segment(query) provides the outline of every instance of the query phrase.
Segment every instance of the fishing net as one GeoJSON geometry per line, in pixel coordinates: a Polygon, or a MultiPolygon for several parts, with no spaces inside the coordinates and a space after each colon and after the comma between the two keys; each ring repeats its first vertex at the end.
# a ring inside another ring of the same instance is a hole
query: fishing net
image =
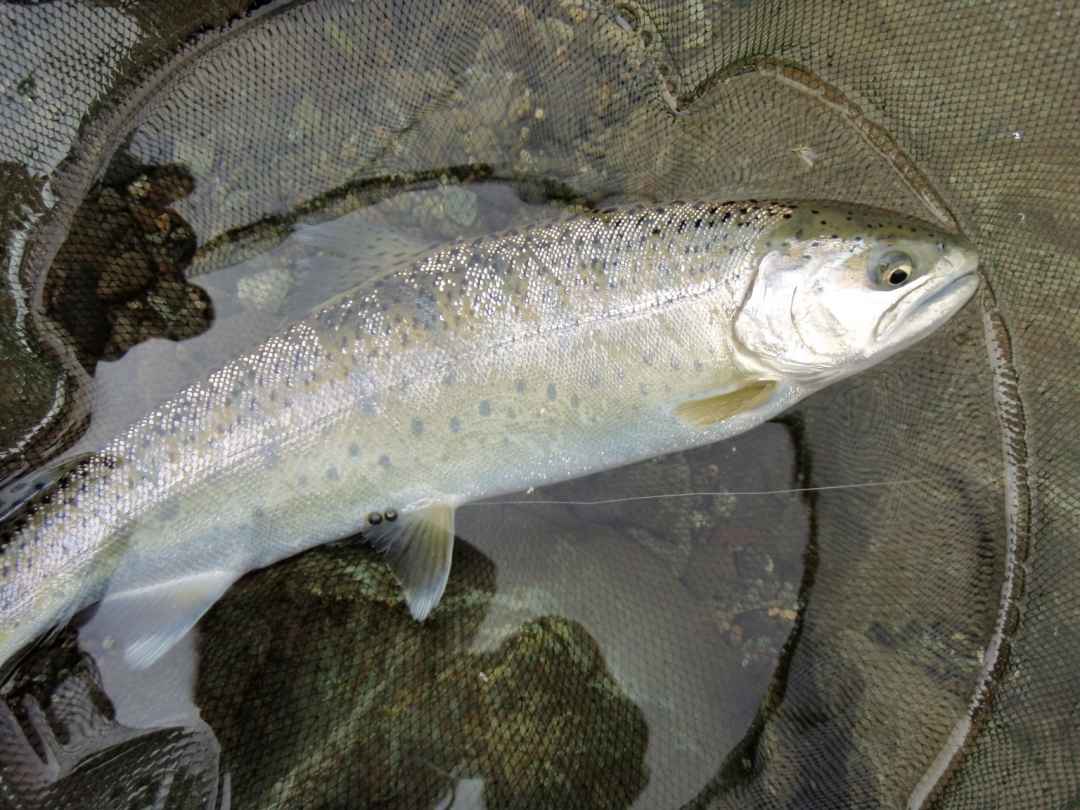
{"type": "Polygon", "coordinates": [[[843,199],[891,208],[962,230],[979,248],[985,282],[976,300],[939,334],[876,369],[818,394],[779,420],[734,441],[533,493],[536,502],[462,511],[454,571],[436,631],[408,620],[390,572],[365,547],[342,542],[245,577],[200,624],[188,712],[170,696],[186,691],[175,661],[137,683],[124,681],[77,646],[71,629],[25,661],[0,702],[0,807],[329,807],[1060,808],[1080,806],[1080,582],[1076,542],[1080,534],[1080,236],[1080,14],[1067,2],[887,3],[540,0],[168,3],[60,0],[0,4],[0,226],[5,288],[0,300],[0,476],[9,495],[166,397],[196,373],[279,329],[287,317],[346,287],[359,260],[290,259],[288,235],[351,215],[382,235],[363,257],[367,274],[435,243],[622,200],[767,197],[843,199]],[[626,501],[627,497],[701,490],[729,495],[626,501]],[[568,503],[585,497],[623,501],[599,506],[568,503]],[[729,493],[805,490],[760,498],[729,493]],[[144,357],[136,376],[122,362],[144,357]]]}

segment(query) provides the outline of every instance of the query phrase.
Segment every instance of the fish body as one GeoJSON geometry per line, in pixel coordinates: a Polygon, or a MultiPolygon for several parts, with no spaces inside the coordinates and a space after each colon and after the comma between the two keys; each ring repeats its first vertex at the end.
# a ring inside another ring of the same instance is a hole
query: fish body
{"type": "Polygon", "coordinates": [[[620,208],[445,248],[321,310],[186,390],[142,419],[72,473],[10,531],[0,561],[0,661],[95,600],[132,626],[128,659],[139,666],[156,660],[239,576],[313,546],[341,538],[377,523],[416,617],[423,618],[439,600],[449,567],[454,508],[466,502],[563,480],[716,441],[751,428],[839,378],[855,373],[923,338],[960,308],[977,286],[975,253],[963,239],[888,212],[835,203],[704,202],[620,208]]]}

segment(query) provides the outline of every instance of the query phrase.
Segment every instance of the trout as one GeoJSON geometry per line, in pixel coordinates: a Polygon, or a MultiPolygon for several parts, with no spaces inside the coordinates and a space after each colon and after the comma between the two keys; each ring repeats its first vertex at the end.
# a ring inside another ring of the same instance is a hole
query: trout
{"type": "Polygon", "coordinates": [[[724,439],[752,428],[833,382],[867,369],[934,332],[967,302],[978,286],[976,253],[964,238],[892,212],[833,202],[701,202],[613,208],[559,222],[444,247],[315,312],[157,408],[28,502],[0,539],[0,662],[93,603],[115,615],[125,659],[134,667],[147,667],[171,648],[239,577],[308,548],[364,531],[392,564],[413,617],[422,621],[438,605],[451,569],[455,508],[472,501],[563,480],[724,439]]]}

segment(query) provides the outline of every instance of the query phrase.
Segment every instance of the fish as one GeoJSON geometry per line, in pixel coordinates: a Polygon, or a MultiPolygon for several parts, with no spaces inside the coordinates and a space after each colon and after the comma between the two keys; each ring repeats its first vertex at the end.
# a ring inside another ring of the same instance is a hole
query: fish
{"type": "Polygon", "coordinates": [[[0,538],[0,662],[5,662],[91,604],[121,629],[123,657],[134,669],[152,665],[186,634],[240,576],[315,546],[362,532],[394,568],[413,618],[425,621],[439,603],[451,572],[456,510],[464,504],[719,441],[749,430],[840,379],[864,371],[931,334],[965,305],[979,285],[977,252],[964,237],[896,213],[839,201],[701,201],[615,207],[442,247],[333,301],[178,394],[85,458],[66,464],[56,485],[36,494],[0,538]]]}

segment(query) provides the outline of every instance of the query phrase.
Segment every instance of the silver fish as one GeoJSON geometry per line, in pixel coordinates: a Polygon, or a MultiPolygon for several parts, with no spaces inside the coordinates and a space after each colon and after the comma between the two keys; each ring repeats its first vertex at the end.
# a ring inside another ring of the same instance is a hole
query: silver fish
{"type": "Polygon", "coordinates": [[[450,571],[455,508],[470,501],[582,475],[723,439],[756,426],[826,385],[874,365],[928,335],[964,305],[978,286],[976,253],[965,239],[893,213],[837,203],[743,201],[619,208],[442,249],[295,324],[144,417],[73,472],[9,531],[0,562],[0,661],[96,600],[124,628],[123,655],[136,668],[155,662],[244,573],[367,527],[394,567],[413,615],[423,620],[439,602],[450,571]]]}

